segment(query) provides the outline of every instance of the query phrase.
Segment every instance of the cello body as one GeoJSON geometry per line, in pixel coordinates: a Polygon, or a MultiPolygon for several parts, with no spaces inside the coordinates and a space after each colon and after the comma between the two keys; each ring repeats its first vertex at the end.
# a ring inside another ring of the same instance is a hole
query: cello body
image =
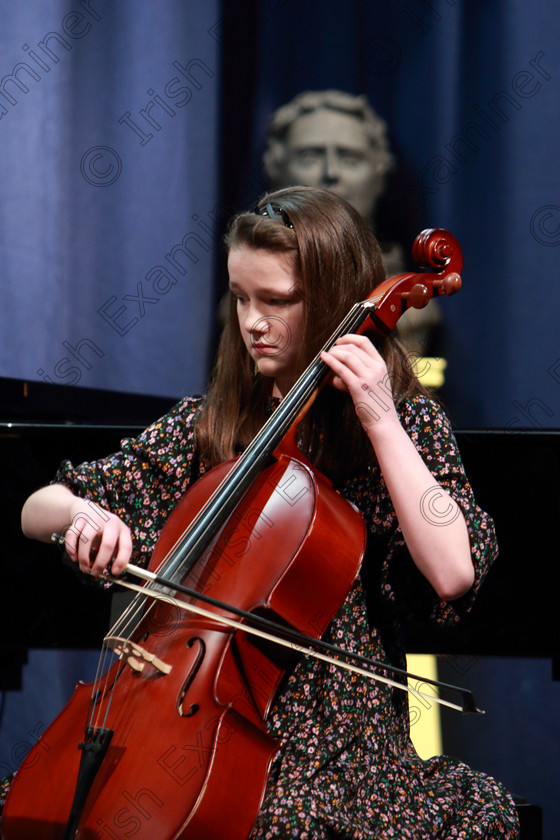
{"type": "MultiPolygon", "coordinates": [[[[135,630],[133,642],[140,647],[121,657],[106,674],[107,696],[95,698],[96,713],[114,733],[87,797],[75,836],[81,840],[134,837],[143,840],[172,837],[205,840],[224,836],[224,813],[228,815],[227,840],[247,840],[264,794],[270,765],[279,745],[266,733],[266,715],[285,669],[285,656],[243,633],[180,611],[171,604],[146,615],[135,630]]],[[[357,575],[365,546],[365,532],[361,516],[304,463],[283,455],[260,475],[213,543],[186,577],[186,583],[218,598],[226,592],[229,601],[261,614],[268,614],[304,632],[320,635],[327,627],[357,575]],[[327,522],[328,532],[316,525],[327,522]]],[[[70,702],[37,743],[14,778],[3,816],[4,840],[63,840],[81,759],[79,747],[91,704],[93,685],[80,683],[70,702]]],[[[231,467],[229,461],[204,475],[177,505],[163,530],[151,562],[156,565],[174,541],[176,529],[185,527],[231,467]]]]}

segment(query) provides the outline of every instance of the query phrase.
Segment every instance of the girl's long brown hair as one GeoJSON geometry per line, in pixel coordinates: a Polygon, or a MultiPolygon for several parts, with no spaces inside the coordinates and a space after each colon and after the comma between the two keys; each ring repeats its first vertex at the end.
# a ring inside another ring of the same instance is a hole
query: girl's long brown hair
{"type": "MultiPolygon", "coordinates": [[[[341,322],[355,302],[365,299],[385,277],[380,248],[370,227],[350,204],[327,191],[305,187],[295,187],[277,191],[264,197],[253,212],[239,214],[233,218],[225,239],[228,250],[245,247],[279,254],[288,259],[298,280],[298,290],[304,302],[304,328],[300,348],[300,373],[304,370],[341,322]],[[260,215],[266,206],[276,212],[260,215]]],[[[253,363],[245,347],[238,325],[235,302],[232,298],[228,317],[222,335],[211,382],[196,428],[197,441],[204,464],[212,466],[236,455],[251,441],[263,424],[269,411],[273,381],[254,373],[253,363]]],[[[321,392],[301,426],[301,449],[317,468],[337,483],[360,471],[374,456],[348,395],[327,386],[321,392]]],[[[376,339],[376,346],[387,363],[395,399],[400,400],[412,395],[425,392],[412,370],[405,350],[394,337],[376,339]]]]}

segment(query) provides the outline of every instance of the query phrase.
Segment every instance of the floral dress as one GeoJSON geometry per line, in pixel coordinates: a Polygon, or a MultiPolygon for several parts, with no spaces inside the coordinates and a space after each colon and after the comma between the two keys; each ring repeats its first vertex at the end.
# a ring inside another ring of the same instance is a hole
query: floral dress
{"type": "MultiPolygon", "coordinates": [[[[421,761],[410,740],[408,706],[405,692],[315,660],[302,658],[283,682],[269,715],[268,728],[281,746],[273,761],[267,791],[250,840],[298,838],[302,840],[374,840],[429,840],[519,837],[514,803],[500,783],[444,756],[421,761]]],[[[435,478],[454,497],[464,513],[470,536],[476,582],[467,596],[452,603],[441,602],[410,560],[380,469],[372,462],[361,474],[336,489],[361,510],[368,532],[368,547],[361,574],[324,637],[339,646],[402,667],[404,659],[399,627],[407,616],[443,624],[457,622],[470,605],[497,551],[492,520],[476,506],[447,417],[438,405],[425,397],[415,397],[399,406],[401,421],[435,478]]],[[[201,398],[185,398],[167,415],[134,439],[123,440],[121,451],[105,459],[76,467],[65,461],[54,479],[122,517],[132,528],[136,562],[146,564],[168,514],[204,469],[195,449],[193,428],[201,398]]],[[[434,525],[445,526],[445,513],[423,498],[426,517],[436,517],[434,525]]]]}

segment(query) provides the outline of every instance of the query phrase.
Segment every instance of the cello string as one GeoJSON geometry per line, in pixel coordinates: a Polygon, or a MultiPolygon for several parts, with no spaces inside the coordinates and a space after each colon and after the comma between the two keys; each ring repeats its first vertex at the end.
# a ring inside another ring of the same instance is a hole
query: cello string
{"type": "Polygon", "coordinates": [[[145,590],[136,595],[134,599],[117,619],[104,640],[101,649],[94,680],[92,686],[92,690],[90,702],[91,708],[88,724],[91,728],[103,727],[107,726],[107,721],[117,681],[125,666],[123,661],[117,670],[112,685],[109,690],[110,667],[108,663],[109,657],[116,654],[110,648],[107,642],[107,637],[114,636],[126,637],[126,632],[131,636],[142,618],[153,609],[154,601],[150,602],[147,609],[140,615],[148,597],[145,590]],[[102,724],[100,721],[101,709],[105,703],[105,712],[102,724]],[[124,629],[136,621],[132,631],[124,629]]]}
{"type": "Polygon", "coordinates": [[[154,608],[155,601],[151,599],[146,607],[148,598],[147,589],[154,585],[150,584],[145,587],[125,609],[112,626],[104,640],[102,645],[93,683],[90,701],[90,712],[88,724],[93,728],[106,725],[117,681],[124,667],[123,662],[117,672],[109,691],[108,685],[110,668],[107,662],[110,656],[115,654],[106,642],[107,636],[117,636],[128,640],[137,628],[141,620],[146,618],[154,608]],[[100,723],[100,710],[105,702],[106,706],[103,723],[100,723]]]}

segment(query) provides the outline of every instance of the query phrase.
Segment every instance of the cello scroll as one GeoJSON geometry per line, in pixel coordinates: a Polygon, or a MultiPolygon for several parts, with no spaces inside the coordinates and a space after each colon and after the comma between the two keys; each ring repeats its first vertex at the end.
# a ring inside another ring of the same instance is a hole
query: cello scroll
{"type": "Polygon", "coordinates": [[[458,242],[452,234],[440,228],[423,230],[415,239],[412,250],[414,261],[422,268],[432,269],[431,271],[409,272],[392,277],[377,286],[370,297],[375,303],[375,310],[372,314],[372,320],[376,328],[383,334],[392,331],[408,307],[423,308],[434,297],[441,295],[448,296],[457,292],[461,288],[462,252],[458,242]]]}

